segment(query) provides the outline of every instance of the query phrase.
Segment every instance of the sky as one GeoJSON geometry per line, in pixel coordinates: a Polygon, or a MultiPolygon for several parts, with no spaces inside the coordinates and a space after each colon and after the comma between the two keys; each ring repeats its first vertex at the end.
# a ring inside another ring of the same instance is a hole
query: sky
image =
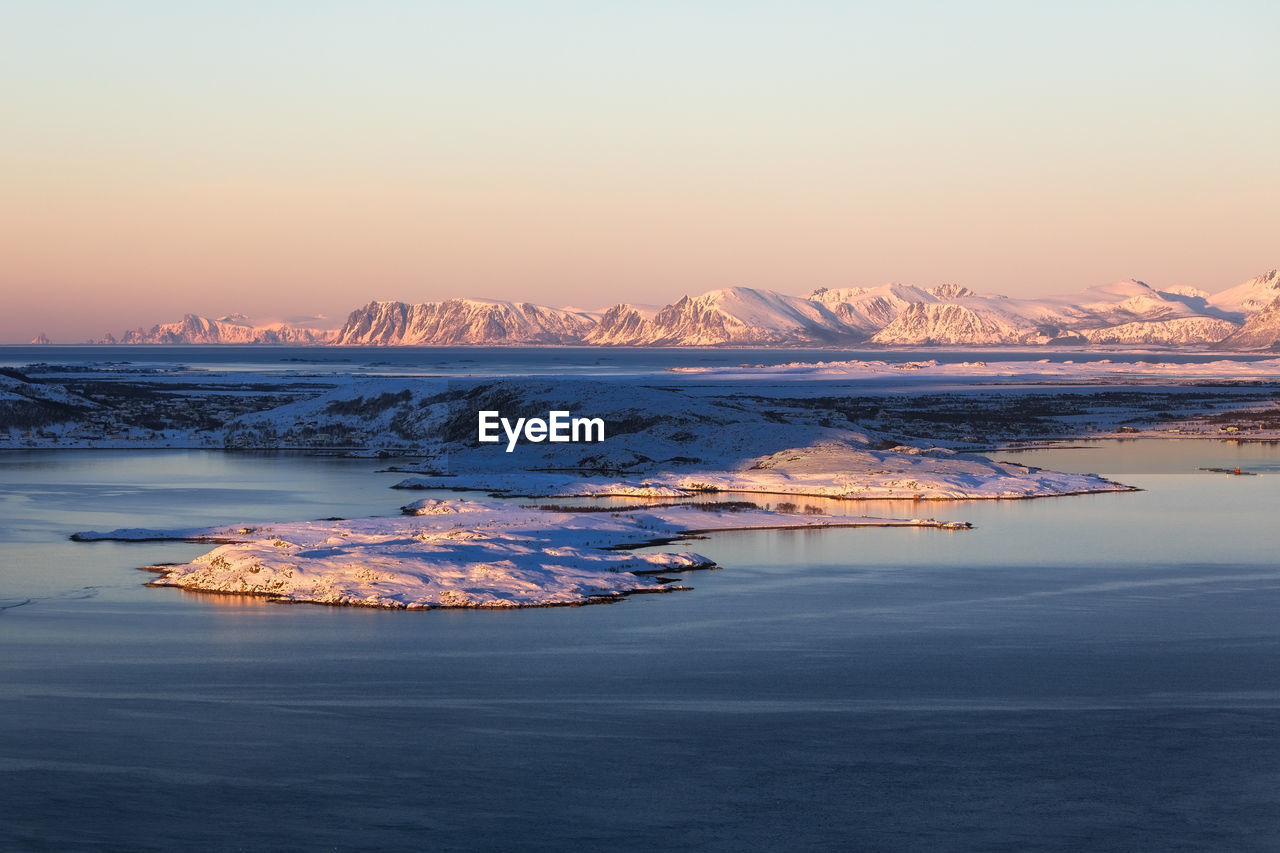
{"type": "Polygon", "coordinates": [[[1280,67],[1275,61],[1280,5],[1269,2],[731,2],[499,2],[327,2],[323,0],[0,2],[0,342],[24,343],[39,331],[65,344],[196,313],[278,320],[325,314],[337,326],[349,311],[376,298],[421,302],[470,295],[595,309],[622,301],[659,304],[714,288],[743,285],[802,295],[817,287],[956,283],[1018,297],[1065,292],[1125,278],[1218,291],[1280,265],[1280,67]]]}

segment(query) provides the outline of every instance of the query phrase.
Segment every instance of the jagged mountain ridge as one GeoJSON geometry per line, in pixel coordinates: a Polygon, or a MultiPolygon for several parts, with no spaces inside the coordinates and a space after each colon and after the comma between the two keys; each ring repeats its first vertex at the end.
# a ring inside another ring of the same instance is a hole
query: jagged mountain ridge
{"type": "Polygon", "coordinates": [[[1196,345],[1219,342],[1236,332],[1239,327],[1230,321],[1211,317],[1182,317],[1154,322],[1139,321],[1081,331],[1079,335],[1090,343],[1112,345],[1137,344],[1166,345],[1196,345]]]}
{"type": "Polygon", "coordinates": [[[1218,347],[1222,349],[1251,350],[1280,350],[1280,294],[1273,301],[1259,311],[1251,315],[1242,327],[1226,338],[1219,342],[1218,347]]]}
{"type": "Polygon", "coordinates": [[[1247,316],[1258,312],[1271,305],[1280,294],[1280,269],[1273,269],[1241,284],[1208,297],[1207,302],[1215,308],[1235,315],[1235,319],[1244,320],[1247,316]]]}
{"type": "Polygon", "coordinates": [[[1188,289],[1157,290],[1140,281],[1128,280],[1089,288],[1079,294],[1023,299],[980,295],[966,289],[945,291],[946,299],[930,293],[932,299],[914,303],[909,310],[876,333],[872,342],[893,345],[980,343],[985,345],[1103,342],[1119,344],[1166,344],[1176,342],[1214,342],[1230,334],[1237,327],[1231,314],[1208,305],[1206,294],[1188,289]]]}
{"type": "Polygon", "coordinates": [[[683,346],[976,345],[980,346],[1066,344],[1145,345],[1245,345],[1240,324],[1280,297],[1280,273],[1274,270],[1214,296],[1189,288],[1157,289],[1135,279],[1092,287],[1075,294],[1026,299],[981,294],[953,283],[930,288],[894,283],[872,288],[818,289],[807,298],[747,287],[720,288],[657,308],[622,303],[599,313],[502,300],[456,299],[425,303],[375,301],[353,311],[339,331],[297,329],[282,324],[257,328],[238,316],[214,320],[188,315],[183,321],[125,334],[120,343],[332,343],[342,345],[570,345],[683,346]]]}
{"type": "MultiPolygon", "coordinates": [[[[369,345],[432,343],[573,343],[639,346],[780,346],[877,344],[892,345],[1036,345],[1054,343],[1141,345],[1210,344],[1231,336],[1246,315],[1232,309],[1241,299],[1216,304],[1208,294],[1188,288],[1155,289],[1140,281],[1128,280],[1090,288],[1079,294],[1020,300],[981,294],[953,283],[927,289],[898,283],[871,288],[819,289],[806,298],[746,287],[718,289],[655,309],[620,303],[599,315],[544,308],[525,333],[513,334],[505,316],[515,303],[467,301],[485,307],[488,326],[455,322],[426,336],[398,332],[399,324],[387,324],[369,313],[418,311],[433,317],[444,316],[448,302],[410,306],[403,303],[374,303],[354,313],[338,337],[339,343],[369,345]],[[542,318],[554,318],[550,328],[542,318]]],[[[1251,294],[1265,288],[1277,276],[1263,276],[1241,286],[1251,294]]],[[[526,316],[536,306],[519,303],[526,316]]]]}
{"type": "MultiPolygon", "coordinates": [[[[942,298],[950,298],[960,294],[951,284],[930,290],[896,283],[873,288],[843,288],[833,289],[821,288],[810,294],[809,299],[826,305],[845,325],[863,332],[869,338],[891,323],[911,305],[936,303],[942,298]],[[940,298],[939,292],[946,295],[940,298]]],[[[966,294],[971,293],[967,288],[961,288],[966,294]]]]}
{"type": "Polygon", "coordinates": [[[589,337],[589,342],[603,344],[687,346],[742,345],[759,346],[809,344],[817,342],[839,342],[850,339],[850,330],[825,306],[807,299],[769,291],[739,287],[714,290],[696,297],[685,297],[659,310],[649,318],[643,318],[634,309],[618,313],[612,308],[589,337]]]}
{"type": "Polygon", "coordinates": [[[255,326],[241,313],[214,319],[187,313],[180,321],[155,325],[148,330],[141,328],[127,331],[117,340],[111,333],[92,343],[113,344],[313,344],[332,342],[334,331],[298,327],[283,323],[255,326]]]}
{"type": "Polygon", "coordinates": [[[1032,328],[1027,328],[994,311],[986,311],[955,303],[934,302],[930,303],[912,303],[871,339],[874,344],[946,345],[966,344],[989,345],[1040,343],[1048,342],[1032,328]]]}
{"type": "Polygon", "coordinates": [[[373,302],[353,312],[337,334],[335,342],[340,345],[445,345],[476,344],[499,345],[579,343],[597,325],[595,317],[587,313],[539,306],[532,303],[474,299],[451,299],[441,302],[410,304],[399,302],[373,302]]]}

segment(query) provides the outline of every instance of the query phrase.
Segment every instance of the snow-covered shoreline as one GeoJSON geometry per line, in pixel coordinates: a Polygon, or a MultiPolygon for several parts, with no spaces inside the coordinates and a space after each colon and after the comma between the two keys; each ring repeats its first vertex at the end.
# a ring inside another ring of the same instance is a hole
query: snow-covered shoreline
{"type": "Polygon", "coordinates": [[[635,549],[707,533],[769,529],[807,530],[864,526],[965,529],[966,523],[913,518],[840,517],[774,512],[739,503],[714,506],[680,505],[597,512],[565,512],[487,501],[423,499],[405,507],[403,517],[214,527],[165,531],[138,529],[76,533],[77,542],[178,540],[218,543],[216,548],[186,564],[143,567],[162,575],[148,585],[204,592],[257,596],[276,601],[400,609],[544,607],[604,603],[637,593],[688,589],[665,575],[715,567],[714,561],[696,552],[640,552],[635,549]]]}
{"type": "Polygon", "coordinates": [[[899,446],[882,451],[831,441],[788,449],[758,459],[726,464],[725,468],[652,472],[640,477],[605,478],[527,471],[522,472],[470,470],[458,475],[425,475],[405,478],[392,488],[473,490],[511,496],[564,498],[577,497],[686,497],[709,493],[748,494],[857,500],[1006,500],[1132,490],[1128,486],[1091,474],[1072,474],[1049,471],[944,449],[899,446]]]}
{"type": "Polygon", "coordinates": [[[730,367],[675,367],[671,372],[694,378],[747,381],[776,377],[829,381],[845,381],[881,384],[888,380],[897,385],[939,382],[986,385],[1016,383],[1152,384],[1192,381],[1280,381],[1280,358],[1260,358],[1247,361],[1227,358],[1206,362],[1190,363],[1161,361],[1159,353],[1152,353],[1152,361],[1113,361],[1109,359],[1084,359],[1080,361],[1054,361],[1043,358],[1022,360],[942,362],[935,359],[902,361],[857,359],[730,367]]]}
{"type": "MultiPolygon", "coordinates": [[[[273,523],[163,531],[141,529],[76,533],[76,540],[193,540],[217,547],[187,564],[148,567],[160,575],[151,585],[300,602],[390,608],[555,606],[613,601],[625,595],[683,588],[667,574],[714,566],[713,560],[693,552],[638,552],[637,546],[668,542],[700,532],[857,526],[965,527],[918,518],[835,517],[764,509],[740,500],[699,507],[709,494],[763,494],[787,498],[817,497],[841,500],[1007,500],[1131,490],[1096,474],[1058,473],[966,452],[967,431],[1011,424],[1032,437],[1080,424],[1081,436],[1121,423],[1132,407],[1104,423],[1083,421],[1117,396],[1108,390],[1092,410],[1067,394],[1025,389],[1034,370],[1058,371],[1054,388],[1075,368],[1049,363],[887,364],[859,362],[672,373],[660,378],[611,380],[580,376],[467,379],[338,376],[309,387],[245,383],[261,397],[211,430],[189,430],[187,435],[218,436],[225,450],[312,449],[340,445],[349,453],[403,455],[401,489],[476,490],[509,497],[599,499],[627,496],[660,499],[663,504],[579,512],[560,506],[534,508],[493,501],[425,499],[398,518],[273,523]],[[494,411],[518,417],[563,410],[604,421],[607,439],[588,443],[522,442],[509,448],[477,442],[477,412],[494,411]],[[933,389],[941,373],[972,383],[966,395],[933,389]],[[902,375],[916,383],[908,394],[889,391],[902,375]],[[863,374],[872,377],[875,394],[858,385],[863,374]]],[[[74,392],[103,393],[100,386],[87,384],[42,396],[48,409],[84,412],[87,418],[156,416],[158,401],[171,401],[167,387],[122,388],[118,410],[74,392]]],[[[230,412],[241,398],[199,388],[185,393],[181,416],[195,421],[216,405],[230,412]]],[[[1091,383],[1132,382],[1136,366],[1095,364],[1091,383]]],[[[1266,389],[1237,395],[1211,388],[1200,403],[1266,397],[1266,389]]],[[[45,387],[10,376],[13,394],[32,394],[45,387]]],[[[1141,391],[1142,406],[1164,405],[1165,398],[1141,391]]],[[[1280,360],[1270,360],[1253,374],[1280,373],[1280,360]]]]}

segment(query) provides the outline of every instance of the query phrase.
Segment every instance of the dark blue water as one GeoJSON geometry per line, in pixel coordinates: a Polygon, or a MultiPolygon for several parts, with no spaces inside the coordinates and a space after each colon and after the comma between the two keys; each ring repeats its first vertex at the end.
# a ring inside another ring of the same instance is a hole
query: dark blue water
{"type": "Polygon", "coordinates": [[[0,597],[11,607],[0,614],[0,850],[338,849],[719,850],[1275,850],[1280,844],[1280,534],[1272,510],[1280,498],[1280,450],[1273,446],[1144,441],[1018,455],[1019,462],[1108,474],[1147,491],[1031,501],[882,506],[975,522],[974,531],[866,529],[723,534],[695,545],[727,568],[688,576],[695,591],[633,598],[618,605],[509,612],[398,612],[282,605],[142,587],[138,564],[192,557],[199,544],[70,544],[64,536],[83,527],[258,520],[392,512],[402,500],[366,462],[301,457],[117,451],[0,454],[0,597]],[[1233,478],[1196,470],[1228,464],[1263,474],[1233,478]]]}
{"type": "Polygon", "coordinates": [[[146,366],[175,365],[222,371],[395,374],[399,373],[498,376],[570,373],[586,375],[652,373],[675,367],[713,367],[844,360],[937,360],[941,362],[1035,360],[1086,362],[1107,359],[1116,362],[1200,363],[1225,359],[1252,361],[1269,356],[1213,353],[1085,351],[1073,348],[1020,350],[1016,349],[975,350],[870,348],[866,349],[649,348],[601,347],[343,347],[321,346],[0,346],[0,367],[19,367],[36,363],[146,366]]]}

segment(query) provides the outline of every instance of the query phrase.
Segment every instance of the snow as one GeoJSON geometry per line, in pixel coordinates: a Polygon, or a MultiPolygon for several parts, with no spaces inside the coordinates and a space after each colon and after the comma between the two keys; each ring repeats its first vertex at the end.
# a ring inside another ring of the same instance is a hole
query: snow
{"type": "Polygon", "coordinates": [[[930,290],[928,299],[915,299],[879,328],[872,340],[877,343],[897,345],[971,344],[978,345],[1042,345],[1092,331],[1096,336],[1117,325],[1125,329],[1106,338],[1110,341],[1141,344],[1208,343],[1219,340],[1235,328],[1233,319],[1184,287],[1162,292],[1134,279],[1086,288],[1082,293],[1020,299],[982,295],[951,285],[930,290]],[[1182,321],[1185,325],[1168,330],[1162,323],[1182,321]]]}
{"type": "MultiPolygon", "coordinates": [[[[493,502],[427,500],[406,507],[407,516],[343,521],[299,522],[172,531],[167,537],[225,543],[186,564],[146,567],[162,575],[150,584],[200,591],[263,596],[280,601],[406,609],[451,607],[496,608],[586,604],[614,600],[631,593],[682,590],[657,574],[715,567],[713,561],[692,551],[647,553],[619,549],[701,533],[757,529],[886,526],[962,529],[968,525],[921,519],[842,518],[776,513],[760,509],[709,509],[686,505],[640,510],[597,512],[560,512],[493,502]]],[[[161,531],[130,529],[76,534],[77,541],[112,540],[135,541],[165,538],[161,531]]]]}
{"type": "MultiPolygon", "coordinates": [[[[785,397],[799,389],[758,389],[784,398],[777,401],[739,394],[747,388],[734,381],[728,390],[685,380],[680,387],[573,379],[524,379],[450,384],[452,393],[429,399],[416,391],[398,409],[368,416],[365,427],[350,421],[350,415],[321,415],[351,390],[288,406],[289,418],[272,411],[240,417],[227,434],[248,446],[269,446],[287,425],[303,419],[326,432],[360,428],[375,436],[392,415],[402,435],[421,436],[428,458],[401,488],[455,488],[534,496],[671,496],[714,491],[859,498],[985,499],[1115,490],[1117,485],[1090,475],[1045,475],[991,462],[983,457],[904,451],[884,436],[785,397]],[[607,426],[605,442],[584,444],[519,443],[509,452],[502,446],[476,443],[476,412],[483,409],[525,414],[561,410],[603,419],[607,426]]],[[[412,389],[412,381],[385,379],[386,394],[400,382],[412,389]]]]}
{"type": "Polygon", "coordinates": [[[748,326],[785,331],[801,330],[815,323],[824,324],[830,321],[830,316],[818,305],[809,300],[772,291],[743,287],[736,287],[710,291],[697,298],[695,302],[709,309],[734,318],[748,326]]]}
{"type": "Polygon", "coordinates": [[[0,373],[0,392],[4,395],[3,399],[15,402],[48,402],[86,409],[96,408],[97,404],[83,397],[70,393],[62,386],[52,382],[29,381],[0,373]]]}
{"type": "MultiPolygon", "coordinates": [[[[981,456],[941,456],[930,444],[981,445],[971,432],[941,431],[936,440],[904,439],[904,433],[877,431],[861,422],[866,405],[851,400],[861,394],[987,388],[1110,385],[1176,385],[1198,377],[1237,381],[1280,374],[1280,361],[1225,361],[1194,365],[1093,362],[1075,364],[1032,361],[962,363],[859,361],[799,363],[766,368],[697,368],[649,378],[527,377],[503,380],[426,377],[328,377],[329,388],[298,389],[272,406],[236,415],[214,429],[148,431],[116,424],[107,414],[47,427],[37,435],[10,433],[25,446],[188,446],[240,449],[302,449],[419,457],[421,461],[399,469],[416,476],[403,487],[468,489],[515,495],[676,497],[710,490],[845,498],[990,499],[1115,490],[1116,485],[1094,477],[1037,473],[993,463],[981,456]],[[477,411],[498,411],[508,416],[544,416],[551,410],[604,419],[607,434],[603,443],[520,443],[508,454],[503,446],[476,443],[477,411]]],[[[214,410],[199,391],[182,404],[194,412],[214,410]]]]}
{"type": "Polygon", "coordinates": [[[1210,305],[1223,311],[1230,312],[1241,318],[1248,314],[1259,311],[1280,297],[1280,270],[1274,269],[1236,286],[1212,295],[1207,299],[1210,305]]]}
{"type": "Polygon", "coordinates": [[[696,297],[685,297],[655,312],[646,312],[625,304],[613,307],[604,313],[599,324],[586,335],[585,341],[595,344],[662,345],[695,346],[802,343],[818,340],[849,339],[852,331],[822,303],[773,291],[733,287],[709,291],[696,297]]]}
{"type": "MultiPolygon", "coordinates": [[[[187,313],[180,321],[154,325],[149,331],[141,328],[124,332],[117,341],[122,344],[272,344],[295,343],[330,343],[336,332],[330,329],[317,329],[280,323],[255,325],[244,314],[235,313],[215,319],[187,313]]],[[[117,343],[116,337],[108,334],[97,343],[117,343]]]]}
{"type": "Polygon", "coordinates": [[[1221,342],[1220,346],[1224,349],[1246,350],[1275,349],[1280,341],[1280,289],[1274,300],[1249,317],[1243,327],[1221,342]]]}
{"type": "Polygon", "coordinates": [[[480,343],[505,345],[518,344],[549,344],[578,342],[596,323],[596,316],[521,302],[466,298],[455,298],[439,302],[409,304],[401,302],[373,302],[352,312],[334,342],[340,345],[446,345],[480,343]]]}
{"type": "Polygon", "coordinates": [[[601,311],[550,307],[524,302],[466,297],[417,304],[376,300],[351,312],[344,326],[336,332],[282,325],[254,326],[240,313],[215,320],[191,314],[180,321],[124,333],[123,343],[334,343],[342,345],[497,345],[764,346],[850,344],[868,341],[886,345],[1038,345],[1077,341],[1083,333],[1093,340],[1159,345],[1216,343],[1280,295],[1280,272],[1274,270],[1212,296],[1195,288],[1176,286],[1161,290],[1133,279],[1093,286],[1076,293],[1022,299],[981,293],[955,283],[926,288],[897,283],[873,287],[819,288],[806,297],[747,287],[718,288],[659,307],[622,303],[601,311]]]}
{"type": "Polygon", "coordinates": [[[852,288],[820,289],[813,292],[809,298],[828,306],[841,322],[868,337],[873,335],[891,323],[913,304],[929,304],[939,301],[934,293],[908,285],[898,284],[887,284],[876,288],[852,288]]]}
{"type": "Polygon", "coordinates": [[[466,488],[501,494],[565,498],[618,496],[679,497],[711,492],[827,497],[840,499],[975,500],[1010,499],[1126,490],[1130,488],[1090,474],[1069,474],[1045,471],[942,449],[901,446],[879,451],[831,439],[738,460],[722,459],[722,465],[651,471],[641,478],[580,477],[536,471],[495,470],[469,464],[462,475],[430,475],[405,478],[394,486],[401,489],[466,488]]]}
{"type": "Polygon", "coordinates": [[[1236,333],[1240,327],[1226,320],[1204,317],[1187,317],[1158,321],[1139,321],[1095,329],[1083,330],[1078,333],[1092,344],[1151,344],[1166,345],[1216,343],[1236,333]]]}
{"type": "Polygon", "coordinates": [[[727,380],[759,379],[768,376],[865,382],[883,386],[885,379],[892,380],[892,386],[923,385],[943,380],[959,380],[971,385],[1016,382],[1071,382],[1096,384],[1171,383],[1187,380],[1246,380],[1263,381],[1280,379],[1280,358],[1249,360],[1224,359],[1195,363],[1179,363],[1158,361],[1114,362],[1110,360],[1052,361],[1047,359],[984,361],[941,363],[936,360],[904,362],[877,360],[852,360],[821,362],[795,362],[779,365],[762,366],[673,368],[673,372],[706,379],[727,380]]]}
{"type": "Polygon", "coordinates": [[[376,300],[353,311],[340,331],[277,324],[255,325],[241,313],[215,319],[189,314],[180,321],[124,333],[121,343],[334,343],[342,345],[514,345],[567,344],[684,346],[846,344],[868,341],[888,345],[1041,345],[1070,340],[1085,332],[1092,339],[1142,344],[1213,343],[1280,296],[1280,271],[1275,270],[1213,295],[1183,285],[1159,289],[1133,279],[1089,287],[1077,293],[1023,299],[980,293],[955,283],[926,288],[896,283],[873,287],[819,288],[806,297],[747,287],[720,288],[680,299],[663,307],[622,303],[601,311],[541,306],[527,302],[461,297],[421,304],[376,300]],[[1160,325],[1170,321],[1198,321],[1170,329],[1160,325]]]}
{"type": "Polygon", "coordinates": [[[936,304],[913,303],[905,308],[897,317],[872,337],[873,343],[901,345],[922,345],[961,344],[990,345],[1043,342],[1038,332],[1024,319],[1002,312],[972,308],[961,304],[936,304]]]}

